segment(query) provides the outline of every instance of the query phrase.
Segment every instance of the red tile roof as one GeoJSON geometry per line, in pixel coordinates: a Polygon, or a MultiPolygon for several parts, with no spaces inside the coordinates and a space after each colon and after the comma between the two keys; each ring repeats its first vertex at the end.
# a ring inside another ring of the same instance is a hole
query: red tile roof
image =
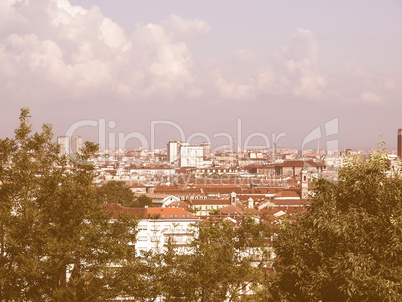
{"type": "Polygon", "coordinates": [[[243,194],[274,194],[278,193],[278,192],[283,190],[283,188],[269,188],[263,187],[265,188],[250,188],[243,191],[243,194]]]}
{"type": "Polygon", "coordinates": [[[259,195],[255,194],[257,195],[241,195],[237,196],[240,201],[248,201],[249,198],[251,198],[255,201],[262,200],[266,198],[266,196],[264,195],[259,195]]]}
{"type": "Polygon", "coordinates": [[[223,187],[206,187],[202,188],[203,192],[207,194],[215,193],[218,194],[230,194],[234,191],[237,195],[238,194],[242,193],[242,188],[240,187],[225,187],[221,186],[223,187]]]}
{"type": "Polygon", "coordinates": [[[244,211],[244,215],[261,215],[262,213],[262,212],[256,209],[252,208],[246,208],[244,211]]]}
{"type": "Polygon", "coordinates": [[[230,205],[223,207],[219,209],[222,214],[229,215],[241,215],[243,212],[244,211],[240,208],[236,206],[230,205]]]}
{"type": "Polygon", "coordinates": [[[158,215],[161,219],[190,219],[188,218],[194,219],[198,219],[198,217],[180,208],[169,208],[163,207],[165,208],[159,207],[151,207],[145,209],[148,216],[152,214],[154,215],[158,215]]]}
{"type": "Polygon", "coordinates": [[[302,199],[281,199],[283,200],[276,199],[278,200],[273,200],[273,203],[278,206],[304,206],[309,205],[309,203],[302,199]]]}
{"type": "Polygon", "coordinates": [[[285,197],[300,198],[299,194],[294,191],[283,191],[278,193],[274,196],[273,197],[274,199],[278,198],[285,197]]]}
{"type": "Polygon", "coordinates": [[[174,201],[169,204],[168,207],[176,207],[181,208],[185,210],[189,208],[189,204],[186,202],[181,200],[179,201],[174,201]]]}
{"type": "Polygon", "coordinates": [[[319,163],[309,160],[305,161],[301,160],[296,160],[292,161],[287,161],[274,165],[277,167],[303,167],[305,163],[306,166],[319,167],[325,167],[325,165],[321,163],[319,163]]]}
{"type": "Polygon", "coordinates": [[[124,212],[131,215],[135,215],[139,219],[147,219],[151,215],[157,215],[161,219],[197,219],[196,216],[180,208],[164,208],[160,207],[140,208],[130,208],[124,207],[118,204],[107,204],[107,212],[112,212],[112,219],[118,219],[124,212]]]}
{"type": "Polygon", "coordinates": [[[219,205],[230,204],[230,199],[195,199],[190,202],[194,205],[219,205]]]}

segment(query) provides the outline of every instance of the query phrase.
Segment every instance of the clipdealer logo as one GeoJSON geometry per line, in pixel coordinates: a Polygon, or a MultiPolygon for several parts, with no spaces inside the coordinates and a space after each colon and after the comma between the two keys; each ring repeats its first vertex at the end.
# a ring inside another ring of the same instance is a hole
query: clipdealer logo
{"type": "MultiPolygon", "coordinates": [[[[78,129],[85,127],[93,127],[98,129],[98,141],[100,150],[125,150],[129,140],[135,139],[139,142],[142,149],[149,150],[155,149],[155,140],[158,127],[171,127],[177,131],[180,141],[190,143],[196,138],[201,138],[212,147],[213,140],[220,139],[227,139],[227,144],[217,146],[211,151],[214,152],[224,149],[228,149],[237,152],[242,150],[257,149],[268,149],[275,150],[280,140],[288,135],[284,132],[271,134],[271,139],[265,134],[261,132],[254,132],[250,134],[243,140],[242,119],[237,118],[236,137],[226,132],[219,132],[212,135],[212,137],[203,132],[195,132],[187,137],[182,127],[173,121],[165,120],[150,121],[150,133],[149,140],[144,134],[135,131],[127,133],[110,131],[116,127],[116,122],[112,120],[107,122],[106,118],[100,118],[97,120],[80,120],[71,125],[66,131],[65,136],[72,137],[78,129]],[[259,138],[265,143],[261,145],[251,145],[250,143],[253,138],[259,138]]],[[[325,122],[324,127],[319,126],[304,136],[301,144],[302,156],[304,153],[306,145],[316,140],[324,139],[326,143],[326,150],[338,150],[339,146],[336,136],[339,132],[339,119],[335,118],[325,122]]]]}

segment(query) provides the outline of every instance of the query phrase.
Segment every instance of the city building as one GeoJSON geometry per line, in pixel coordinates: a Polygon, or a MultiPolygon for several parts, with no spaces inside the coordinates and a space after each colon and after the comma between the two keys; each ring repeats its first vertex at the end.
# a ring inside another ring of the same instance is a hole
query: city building
{"type": "Polygon", "coordinates": [[[118,219],[121,213],[125,212],[134,215],[139,218],[137,240],[135,244],[135,248],[137,253],[150,251],[161,252],[164,250],[169,242],[173,244],[177,247],[179,252],[184,253],[188,251],[190,244],[194,237],[196,230],[194,226],[199,220],[199,218],[188,212],[179,208],[164,208],[160,207],[150,208],[126,208],[118,204],[108,204],[108,211],[113,212],[112,219],[118,219]]]}
{"type": "Polygon", "coordinates": [[[203,167],[203,154],[204,148],[199,146],[193,146],[188,145],[186,146],[181,146],[180,149],[180,153],[179,166],[182,167],[192,167],[199,168],[203,167]]]}
{"type": "Polygon", "coordinates": [[[291,177],[300,176],[303,169],[305,169],[312,173],[320,173],[324,170],[326,166],[323,163],[319,162],[315,162],[311,160],[304,161],[302,160],[295,160],[293,161],[286,161],[282,163],[276,164],[275,165],[275,171],[276,175],[279,175],[287,177],[291,177]]]}
{"type": "Polygon", "coordinates": [[[176,141],[170,141],[167,145],[167,159],[168,163],[174,166],[185,167],[191,167],[200,168],[203,166],[204,152],[205,146],[198,146],[190,145],[186,142],[176,141]]]}
{"type": "Polygon", "coordinates": [[[81,136],[61,136],[57,137],[57,142],[60,146],[60,154],[63,155],[68,155],[72,154],[77,153],[79,152],[83,145],[81,136]]]}
{"type": "Polygon", "coordinates": [[[211,158],[211,144],[207,143],[208,142],[204,142],[199,146],[203,147],[203,155],[205,160],[207,160],[211,158]]]}
{"type": "Polygon", "coordinates": [[[397,155],[400,159],[402,156],[402,129],[398,129],[397,136],[397,155]]]}
{"type": "Polygon", "coordinates": [[[302,199],[306,199],[310,196],[308,196],[309,192],[308,187],[309,183],[308,182],[308,171],[305,169],[304,168],[301,172],[301,197],[302,199]]]}
{"type": "Polygon", "coordinates": [[[186,142],[178,141],[170,141],[167,145],[167,160],[169,164],[176,166],[180,166],[181,150],[181,148],[186,147],[187,147],[190,145],[186,142]]]}
{"type": "Polygon", "coordinates": [[[235,192],[230,193],[230,198],[224,199],[199,199],[191,200],[192,208],[196,212],[196,216],[209,216],[210,211],[213,210],[219,210],[222,208],[229,206],[236,206],[237,199],[236,196],[237,196],[235,192]]]}
{"type": "Polygon", "coordinates": [[[170,141],[167,145],[167,160],[169,164],[177,166],[178,165],[179,157],[179,151],[180,147],[183,143],[184,142],[176,141],[170,141]]]}

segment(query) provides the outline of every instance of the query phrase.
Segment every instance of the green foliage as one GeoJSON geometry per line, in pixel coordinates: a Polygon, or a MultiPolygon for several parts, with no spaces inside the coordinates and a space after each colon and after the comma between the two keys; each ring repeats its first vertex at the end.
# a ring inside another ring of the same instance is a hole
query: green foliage
{"type": "Polygon", "coordinates": [[[99,201],[103,201],[103,202],[111,204],[116,203],[126,207],[136,207],[137,205],[134,194],[126,184],[122,181],[116,181],[112,180],[107,182],[97,189],[97,193],[99,201]]]}
{"type": "Polygon", "coordinates": [[[196,294],[200,301],[224,301],[227,297],[231,301],[239,301],[243,294],[249,290],[256,289],[264,278],[263,268],[269,265],[270,256],[269,239],[271,235],[271,229],[268,225],[261,223],[257,223],[251,218],[245,218],[239,227],[235,227],[229,222],[221,220],[216,222],[211,220],[208,226],[200,228],[198,238],[193,242],[195,253],[190,276],[197,276],[193,282],[196,286],[196,294]]]}
{"type": "Polygon", "coordinates": [[[151,198],[147,197],[145,194],[141,194],[136,201],[136,203],[137,207],[144,208],[145,206],[152,207],[154,206],[151,198]]]}
{"type": "Polygon", "coordinates": [[[274,301],[402,301],[402,243],[402,181],[399,168],[388,173],[389,166],[384,152],[379,150],[368,158],[350,158],[345,167],[339,170],[339,180],[336,184],[320,178],[316,181],[312,204],[307,214],[298,218],[296,222],[285,223],[279,232],[275,246],[278,257],[276,264],[277,273],[273,281],[268,287],[268,296],[274,301]]]}
{"type": "Polygon", "coordinates": [[[197,207],[193,208],[192,207],[188,207],[187,211],[193,214],[196,214],[197,213],[199,209],[197,207]]]}
{"type": "Polygon", "coordinates": [[[150,205],[152,201],[144,195],[134,201],[128,187],[118,182],[110,182],[98,190],[93,189],[94,172],[90,160],[98,146],[88,142],[82,152],[70,158],[58,155],[59,146],[52,142],[52,134],[50,125],[44,125],[41,133],[32,133],[28,109],[21,109],[20,127],[15,132],[15,138],[0,139],[0,301],[107,301],[119,296],[133,297],[138,301],[154,301],[159,296],[163,296],[165,301],[223,301],[227,298],[238,302],[247,288],[257,288],[265,279],[262,269],[269,264],[270,254],[269,240],[271,231],[268,225],[257,223],[252,219],[244,219],[238,228],[225,221],[209,221],[207,225],[196,229],[189,252],[185,253],[175,241],[169,240],[163,251],[145,253],[141,255],[135,255],[136,218],[126,213],[111,224],[111,213],[107,212],[105,202],[112,203],[117,202],[127,206],[137,203],[141,206],[150,205]]]}
{"type": "MultiPolygon", "coordinates": [[[[141,269],[134,271],[127,275],[126,283],[127,295],[135,296],[139,301],[152,301],[157,296],[163,296],[165,301],[226,301],[237,301],[244,300],[243,295],[249,289],[256,289],[263,283],[265,276],[262,269],[269,264],[270,254],[269,239],[272,233],[270,228],[267,224],[257,223],[251,219],[245,219],[238,228],[225,221],[208,221],[207,225],[195,227],[194,240],[190,246],[190,250],[186,253],[170,239],[163,252],[149,252],[142,255],[141,269]],[[139,278],[144,282],[136,283],[139,278]]],[[[253,301],[254,295],[249,295],[249,301],[253,301]]]]}
{"type": "Polygon", "coordinates": [[[21,111],[19,128],[15,130],[15,139],[0,139],[0,301],[99,301],[114,297],[120,292],[119,285],[120,272],[110,265],[123,266],[135,256],[130,242],[135,242],[135,228],[137,221],[131,217],[123,217],[115,223],[110,223],[111,214],[106,212],[105,203],[98,202],[92,186],[94,175],[89,159],[97,148],[95,144],[87,143],[81,154],[77,154],[72,163],[66,156],[58,157],[59,146],[52,142],[52,134],[50,125],[43,125],[41,133],[32,133],[32,128],[29,122],[29,110],[24,107],[21,111]]]}
{"type": "Polygon", "coordinates": [[[125,207],[136,208],[143,208],[147,206],[150,207],[154,206],[151,199],[144,194],[141,195],[137,198],[128,186],[122,181],[116,181],[112,180],[104,184],[99,188],[97,190],[98,200],[101,202],[110,203],[108,204],[116,203],[121,205],[125,207]]]}
{"type": "Polygon", "coordinates": [[[220,210],[221,209],[211,209],[209,212],[210,215],[222,215],[222,214],[220,210]]]}
{"type": "Polygon", "coordinates": [[[140,256],[141,261],[132,263],[121,270],[122,275],[120,280],[120,285],[123,290],[124,295],[128,297],[135,297],[136,301],[146,302],[149,301],[155,301],[158,296],[163,292],[161,281],[162,276],[161,265],[161,260],[162,254],[155,255],[152,251],[144,253],[140,256]]]}

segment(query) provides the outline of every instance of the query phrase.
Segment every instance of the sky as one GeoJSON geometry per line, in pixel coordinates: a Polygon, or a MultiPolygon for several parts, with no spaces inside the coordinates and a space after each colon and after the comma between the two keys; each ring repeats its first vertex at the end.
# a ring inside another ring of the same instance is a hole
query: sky
{"type": "Polygon", "coordinates": [[[209,140],[215,147],[230,144],[232,137],[238,147],[251,146],[271,147],[276,136],[279,148],[303,148],[309,148],[370,149],[383,139],[388,149],[396,149],[396,130],[402,126],[402,0],[313,1],[227,0],[216,1],[206,0],[139,1],[127,0],[0,0],[0,138],[11,137],[17,125],[20,107],[30,107],[34,129],[38,131],[43,123],[52,123],[55,136],[74,133],[111,149],[118,147],[166,147],[167,141],[183,139],[196,143],[209,140]]]}

